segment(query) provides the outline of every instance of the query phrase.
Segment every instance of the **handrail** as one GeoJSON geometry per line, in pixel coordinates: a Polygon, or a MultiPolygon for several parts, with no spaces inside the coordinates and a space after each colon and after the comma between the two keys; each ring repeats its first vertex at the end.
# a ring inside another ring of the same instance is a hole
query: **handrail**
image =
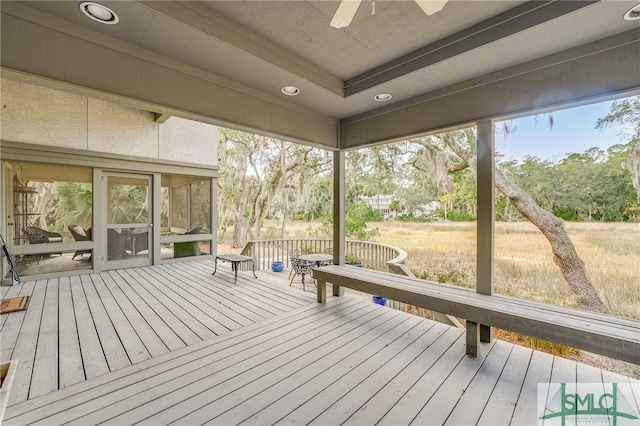
{"type": "MultiPolygon", "coordinates": [[[[241,254],[253,257],[257,270],[269,269],[273,261],[281,261],[289,268],[289,250],[296,249],[303,253],[322,253],[332,249],[333,239],[301,238],[299,239],[286,239],[258,240],[248,242],[241,252],[241,254]]],[[[402,249],[388,245],[368,241],[346,240],[346,253],[351,253],[363,260],[364,266],[370,269],[389,271],[389,264],[401,264],[407,257],[407,253],[402,249]]]]}
{"type": "MultiPolygon", "coordinates": [[[[261,270],[269,269],[273,261],[283,262],[288,269],[290,267],[289,254],[289,249],[297,249],[303,253],[323,253],[332,247],[333,240],[329,239],[299,238],[301,239],[287,239],[257,240],[248,242],[241,252],[242,255],[251,256],[254,260],[256,269],[261,270]]],[[[397,247],[368,241],[352,240],[346,240],[345,253],[351,253],[363,260],[364,266],[369,269],[391,272],[402,275],[413,277],[413,273],[403,264],[407,256],[407,252],[397,247]]],[[[429,311],[392,300],[388,300],[388,305],[392,308],[406,312],[410,312],[416,315],[429,317],[446,324],[462,328],[460,322],[456,319],[447,315],[429,311]]],[[[240,270],[248,270],[247,264],[239,264],[240,270]]]]}

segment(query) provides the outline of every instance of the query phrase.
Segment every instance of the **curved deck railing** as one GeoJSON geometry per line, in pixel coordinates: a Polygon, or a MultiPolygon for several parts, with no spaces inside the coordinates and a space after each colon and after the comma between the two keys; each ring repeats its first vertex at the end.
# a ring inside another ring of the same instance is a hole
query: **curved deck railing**
{"type": "MultiPolygon", "coordinates": [[[[275,239],[273,240],[259,240],[249,242],[243,249],[241,254],[253,257],[256,269],[260,270],[269,269],[272,262],[277,261],[283,262],[289,268],[289,250],[298,248],[303,254],[310,253],[326,253],[332,250],[333,239],[275,239]]],[[[402,264],[407,256],[406,252],[400,248],[368,241],[346,240],[346,254],[352,253],[363,261],[365,267],[377,270],[389,271],[389,264],[402,264]]]]}
{"type": "MultiPolygon", "coordinates": [[[[289,249],[299,249],[303,254],[310,253],[325,253],[331,251],[333,240],[329,239],[275,239],[273,240],[260,240],[248,242],[240,254],[251,256],[254,260],[256,269],[261,270],[269,269],[274,261],[283,262],[289,269],[289,249]]],[[[362,260],[365,268],[391,272],[398,274],[414,277],[413,273],[403,264],[408,255],[404,250],[388,245],[368,241],[346,240],[345,253],[354,255],[362,260]]],[[[447,315],[441,314],[396,301],[388,300],[389,307],[420,316],[432,318],[450,325],[461,327],[460,323],[455,319],[447,315]]],[[[249,268],[247,264],[242,264],[241,269],[249,268]]]]}

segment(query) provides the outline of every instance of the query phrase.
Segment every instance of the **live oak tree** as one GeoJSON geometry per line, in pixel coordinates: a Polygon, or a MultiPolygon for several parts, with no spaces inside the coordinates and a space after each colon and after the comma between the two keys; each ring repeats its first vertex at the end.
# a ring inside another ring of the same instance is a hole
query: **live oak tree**
{"type": "Polygon", "coordinates": [[[633,185],[637,192],[637,199],[640,204],[640,96],[629,98],[614,102],[610,107],[610,111],[608,115],[599,119],[596,125],[596,129],[603,129],[617,124],[620,137],[624,140],[628,140],[631,148],[631,152],[629,156],[626,164],[632,175],[633,179],[633,185]]]}
{"type": "MultiPolygon", "coordinates": [[[[567,233],[562,220],[558,218],[551,212],[544,209],[528,194],[521,189],[500,171],[495,170],[495,187],[504,194],[520,213],[538,228],[550,243],[555,263],[559,268],[564,278],[575,294],[577,302],[582,309],[606,313],[610,312],[598,294],[587,273],[586,268],[567,233]]],[[[476,170],[477,166],[476,157],[476,139],[473,129],[464,129],[430,137],[422,138],[416,141],[427,149],[420,152],[429,151],[428,161],[416,161],[426,167],[436,157],[440,156],[439,162],[445,161],[450,165],[449,170],[462,170],[466,168],[476,170]],[[450,156],[451,151],[457,157],[457,161],[450,156]]]]}
{"type": "Polygon", "coordinates": [[[229,222],[233,224],[232,247],[239,248],[244,246],[246,240],[257,239],[260,235],[261,221],[277,207],[282,219],[282,234],[286,225],[286,220],[296,211],[314,209],[304,203],[312,197],[313,182],[329,169],[330,161],[317,150],[303,146],[258,135],[220,128],[218,153],[221,166],[220,171],[218,204],[219,208],[219,223],[224,230],[229,222]]]}

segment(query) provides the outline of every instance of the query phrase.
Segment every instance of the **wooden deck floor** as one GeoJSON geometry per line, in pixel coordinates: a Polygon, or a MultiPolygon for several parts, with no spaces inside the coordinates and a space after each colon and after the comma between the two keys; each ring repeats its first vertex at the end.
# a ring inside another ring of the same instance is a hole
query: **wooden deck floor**
{"type": "MultiPolygon", "coordinates": [[[[100,311],[91,307],[99,301],[105,313],[122,312],[105,319],[119,336],[129,335],[139,321],[146,323],[164,344],[164,352],[136,361],[105,373],[10,406],[5,419],[6,424],[134,424],[278,424],[454,424],[537,424],[537,388],[539,383],[618,383],[640,385],[632,379],[500,341],[483,344],[479,358],[466,357],[463,331],[351,297],[333,298],[326,304],[316,304],[313,295],[241,273],[235,286],[230,273],[210,278],[210,261],[196,261],[182,264],[117,271],[79,279],[89,313],[100,311]],[[169,338],[159,338],[161,328],[168,336],[177,323],[194,341],[169,349],[169,338]],[[143,316],[140,311],[160,309],[159,320],[153,315],[143,316]],[[194,329],[199,322],[201,332],[210,331],[198,340],[194,329]],[[120,329],[119,321],[130,325],[120,329]]],[[[60,306],[74,286],[62,279],[56,285],[48,282],[31,289],[34,299],[23,319],[28,330],[30,311],[40,311],[39,333],[29,329],[27,335],[39,335],[33,364],[34,382],[40,381],[39,356],[45,353],[39,341],[48,327],[45,318],[55,287],[60,306]]],[[[102,343],[100,320],[93,322],[97,339],[102,343]]],[[[87,319],[76,313],[78,335],[87,319]]],[[[639,411],[640,391],[629,402],[639,411]]],[[[3,316],[3,335],[13,314],[3,316]]],[[[20,346],[22,329],[13,352],[20,346]]]]}
{"type": "Polygon", "coordinates": [[[315,295],[291,289],[267,274],[261,274],[258,280],[246,273],[239,273],[237,284],[233,284],[233,275],[228,267],[221,266],[216,276],[210,276],[214,265],[209,259],[161,266],[118,270],[101,273],[26,282],[15,287],[2,287],[2,298],[30,296],[28,310],[0,316],[1,360],[17,359],[20,363],[11,393],[9,404],[15,404],[66,387],[237,329],[312,302],[315,295]]]}

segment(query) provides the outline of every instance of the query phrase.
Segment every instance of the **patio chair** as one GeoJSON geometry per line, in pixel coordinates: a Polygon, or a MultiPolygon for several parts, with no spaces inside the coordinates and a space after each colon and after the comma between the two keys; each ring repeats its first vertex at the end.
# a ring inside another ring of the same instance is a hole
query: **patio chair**
{"type": "Polygon", "coordinates": [[[125,250],[129,252],[134,256],[143,251],[148,251],[148,241],[149,235],[147,230],[135,230],[130,232],[129,237],[125,243],[125,250]]]}
{"type": "MultiPolygon", "coordinates": [[[[194,256],[202,255],[198,241],[193,241],[191,242],[178,242],[174,243],[174,258],[194,256]]],[[[199,226],[185,233],[184,235],[193,234],[199,234],[202,228],[203,227],[199,226]]]]}
{"type": "Polygon", "coordinates": [[[25,226],[24,230],[30,245],[31,244],[54,243],[62,242],[62,235],[59,233],[44,230],[36,227],[30,226],[25,226]]]}
{"type": "MultiPolygon", "coordinates": [[[[298,257],[291,257],[292,267],[292,271],[293,275],[290,280],[290,286],[292,285],[293,281],[297,275],[301,275],[302,283],[303,287],[303,291],[307,291],[306,290],[305,276],[307,275],[311,276],[311,273],[314,266],[307,261],[298,257]]],[[[313,280],[313,281],[315,286],[315,280],[313,280]]]]}
{"type": "MultiPolygon", "coordinates": [[[[47,231],[43,229],[31,226],[25,226],[24,231],[27,237],[29,244],[61,243],[63,239],[61,234],[56,232],[47,231]]],[[[62,255],[62,251],[57,253],[43,254],[34,255],[29,257],[38,261],[50,257],[51,254],[55,254],[62,255]]]]}
{"type": "MultiPolygon", "coordinates": [[[[291,259],[299,257],[301,254],[301,250],[296,248],[292,249],[288,249],[289,256],[289,265],[293,265],[293,260],[291,259]]],[[[295,271],[292,266],[290,273],[288,278],[291,280],[293,276],[295,271]]]]}
{"type": "MultiPolygon", "coordinates": [[[[91,241],[92,227],[85,231],[83,227],[79,225],[68,225],[68,228],[73,237],[76,242],[81,241],[91,241]]],[[[76,250],[71,260],[74,260],[78,256],[84,257],[82,255],[87,253],[91,255],[93,250],[76,250]]]]}
{"type": "Polygon", "coordinates": [[[109,261],[114,260],[127,258],[129,255],[126,251],[126,243],[130,236],[130,232],[131,231],[117,228],[112,229],[107,229],[107,252],[109,261]]]}

